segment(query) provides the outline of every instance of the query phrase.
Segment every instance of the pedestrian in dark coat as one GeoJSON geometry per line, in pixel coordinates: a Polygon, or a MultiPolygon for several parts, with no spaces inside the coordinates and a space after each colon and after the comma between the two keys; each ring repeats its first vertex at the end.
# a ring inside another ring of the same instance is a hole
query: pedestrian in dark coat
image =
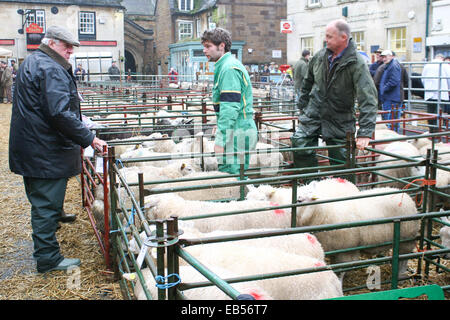
{"type": "Polygon", "coordinates": [[[81,173],[81,148],[91,146],[100,151],[106,143],[96,137],[82,122],[79,96],[71,65],[68,60],[73,52],[73,46],[80,45],[66,29],[56,26],[50,26],[38,50],[26,58],[20,67],[17,75],[12,110],[9,146],[9,163],[11,171],[23,176],[26,194],[31,205],[31,223],[33,231],[34,253],[38,272],[46,272],[54,270],[66,270],[81,263],[80,259],[63,257],[55,234],[61,217],[68,178],[81,173]]]}
{"type": "MultiPolygon", "coordinates": [[[[382,113],[382,120],[392,120],[392,109],[394,109],[394,119],[397,119],[401,117],[401,108],[402,100],[401,96],[402,76],[402,72],[400,64],[394,57],[390,50],[385,50],[381,55],[386,66],[381,77],[379,88],[379,99],[382,105],[382,111],[390,111],[387,113],[382,113]]],[[[399,123],[387,125],[392,129],[398,131],[399,127],[399,123]]]]}

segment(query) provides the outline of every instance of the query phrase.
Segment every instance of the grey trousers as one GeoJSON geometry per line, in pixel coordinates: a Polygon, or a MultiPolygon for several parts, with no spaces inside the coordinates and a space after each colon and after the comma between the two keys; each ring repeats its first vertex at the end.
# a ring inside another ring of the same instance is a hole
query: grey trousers
{"type": "Polygon", "coordinates": [[[34,250],[33,257],[35,258],[38,272],[44,272],[58,265],[64,258],[60,252],[60,247],[56,237],[56,232],[61,215],[64,201],[68,178],[56,179],[43,179],[24,177],[24,184],[26,193],[31,206],[31,223],[33,232],[32,237],[34,244],[34,250]]]}

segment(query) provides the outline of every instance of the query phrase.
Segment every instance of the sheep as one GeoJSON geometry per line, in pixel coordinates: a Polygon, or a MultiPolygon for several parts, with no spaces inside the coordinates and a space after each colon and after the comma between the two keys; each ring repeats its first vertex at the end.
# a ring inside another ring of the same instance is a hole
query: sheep
{"type": "MultiPolygon", "coordinates": [[[[193,300],[230,300],[230,297],[217,287],[213,285],[214,286],[196,288],[183,291],[184,296],[188,299],[193,300]]],[[[273,298],[262,288],[253,282],[246,282],[242,283],[234,283],[230,285],[242,294],[249,294],[256,300],[273,300],[273,298]]],[[[210,281],[191,266],[180,266],[179,273],[180,278],[183,283],[210,281]]],[[[148,288],[153,299],[157,299],[158,295],[158,291],[155,279],[149,268],[145,268],[141,270],[147,288],[148,288]]],[[[147,299],[140,281],[137,281],[134,290],[134,295],[137,300],[145,300],[147,299]]],[[[236,277],[235,273],[224,268],[216,267],[213,269],[217,270],[222,278],[231,278],[236,277]]],[[[169,278],[170,282],[175,279],[169,278]]]]}
{"type": "MultiPolygon", "coordinates": [[[[309,184],[298,187],[297,194],[306,194],[320,190],[320,197],[330,199],[328,198],[346,197],[360,192],[359,190],[354,184],[347,180],[340,178],[328,178],[326,179],[317,181],[313,181],[309,184]]],[[[267,200],[282,205],[288,204],[292,203],[292,188],[275,188],[269,185],[261,185],[256,188],[252,185],[248,185],[249,191],[246,196],[246,199],[253,200],[267,200]]]]}
{"type": "MultiPolygon", "coordinates": [[[[425,172],[424,171],[424,167],[406,167],[402,168],[383,169],[376,171],[388,176],[386,177],[377,174],[377,180],[380,182],[390,180],[392,180],[389,177],[399,178],[405,178],[413,176],[423,176],[425,172]]],[[[401,156],[405,157],[414,158],[417,160],[422,160],[419,150],[410,143],[406,142],[392,142],[385,147],[384,151],[401,156]]],[[[381,154],[378,159],[377,167],[381,167],[385,166],[402,164],[409,162],[405,160],[395,160],[396,158],[387,155],[381,154]],[[394,159],[392,161],[382,162],[390,159],[394,159]]],[[[393,182],[385,183],[382,185],[397,188],[401,188],[405,186],[405,183],[394,181],[393,182]]]]}
{"type": "MultiPolygon", "coordinates": [[[[320,189],[317,193],[299,194],[298,202],[310,202],[311,205],[301,207],[297,212],[297,225],[306,226],[352,222],[399,216],[408,216],[417,214],[415,203],[407,193],[377,196],[366,198],[318,204],[314,206],[314,201],[328,199],[320,197],[320,189]]],[[[326,252],[340,249],[384,243],[392,240],[393,230],[393,223],[350,228],[346,228],[317,233],[316,236],[326,252]]],[[[415,237],[419,229],[419,222],[416,220],[401,223],[401,239],[415,237]]],[[[335,262],[344,262],[358,260],[360,254],[359,250],[346,253],[340,253],[331,258],[335,262]]],[[[395,188],[384,187],[360,191],[359,195],[375,195],[379,193],[397,191],[395,188]]],[[[414,248],[413,242],[400,243],[400,253],[411,252],[414,248]]],[[[405,274],[407,269],[407,261],[400,261],[400,268],[399,275],[405,274]]],[[[376,248],[370,253],[387,250],[385,248],[376,248]]]]}
{"type": "MultiPolygon", "coordinates": [[[[440,230],[440,236],[443,247],[450,248],[450,227],[448,226],[443,226],[440,230]]],[[[447,223],[450,223],[450,221],[448,217],[443,216],[442,218],[441,216],[441,220],[447,223]]],[[[450,252],[446,253],[443,256],[444,259],[450,259],[450,252]]]]}
{"type": "Polygon", "coordinates": [[[173,163],[184,164],[182,163],[195,165],[191,159],[178,159],[171,153],[161,153],[155,152],[150,148],[144,148],[142,147],[137,149],[128,151],[120,155],[120,159],[143,158],[161,157],[165,156],[169,156],[172,158],[165,160],[154,160],[142,161],[126,163],[123,165],[128,166],[143,166],[150,165],[158,167],[163,167],[173,163]]]}
{"type": "MultiPolygon", "coordinates": [[[[283,153],[277,152],[273,152],[273,150],[266,150],[269,149],[274,149],[273,145],[260,142],[257,142],[255,149],[261,151],[260,153],[252,154],[250,156],[249,164],[249,168],[256,168],[261,167],[259,168],[270,167],[278,167],[282,165],[284,161],[283,153]]],[[[272,168],[267,170],[273,170],[272,168]]]]}
{"type": "MultiPolygon", "coordinates": [[[[144,182],[163,180],[175,179],[183,177],[194,172],[199,169],[194,167],[189,163],[182,163],[176,162],[168,165],[164,167],[157,167],[150,165],[139,166],[125,167],[119,169],[119,173],[123,176],[128,184],[134,183],[138,183],[138,174],[143,173],[144,182]]],[[[146,188],[152,188],[156,185],[147,185],[146,188]]]]}
{"type": "Polygon", "coordinates": [[[148,219],[166,219],[172,215],[176,215],[180,217],[236,211],[247,210],[255,210],[255,212],[244,214],[221,216],[210,218],[196,219],[192,220],[192,226],[203,232],[210,232],[214,230],[240,230],[254,228],[286,228],[290,226],[291,215],[288,210],[280,209],[261,211],[256,211],[261,208],[277,206],[269,201],[255,201],[251,200],[223,202],[214,202],[190,200],[185,200],[177,194],[168,193],[166,194],[156,194],[145,197],[145,213],[148,219]]]}
{"type": "MultiPolygon", "coordinates": [[[[214,200],[235,199],[240,197],[240,186],[232,186],[226,187],[181,191],[176,193],[185,200],[214,200]]],[[[198,172],[193,171],[183,177],[186,178],[198,178],[203,177],[218,176],[218,178],[203,180],[199,180],[180,182],[175,182],[158,185],[158,187],[164,188],[172,188],[203,185],[210,184],[223,183],[237,181],[236,178],[231,178],[228,173],[218,172],[220,171],[198,172]]]]}
{"type": "Polygon", "coordinates": [[[144,139],[145,140],[150,138],[148,136],[136,135],[138,136],[133,136],[128,138],[122,139],[113,139],[108,142],[112,142],[115,150],[115,155],[120,155],[128,151],[136,149],[140,144],[145,143],[144,139]],[[126,143],[131,140],[131,141],[136,140],[141,140],[141,142],[139,142],[131,144],[115,144],[116,142],[123,143],[121,142],[126,143]]]}
{"type": "MultiPolygon", "coordinates": [[[[324,261],[307,256],[298,255],[281,251],[277,249],[268,247],[259,247],[243,245],[231,245],[228,243],[214,244],[214,250],[210,250],[209,245],[198,245],[185,248],[185,250],[197,259],[212,271],[222,276],[221,272],[217,270],[215,266],[231,269],[239,276],[246,276],[304,269],[325,266],[324,261]]],[[[331,270],[269,279],[258,280],[253,281],[276,300],[306,300],[325,299],[343,296],[341,283],[336,275],[331,270]]]]}
{"type": "MultiPolygon", "coordinates": [[[[298,255],[303,255],[311,257],[321,261],[325,261],[325,257],[323,249],[320,243],[315,236],[309,233],[297,233],[295,234],[275,236],[234,241],[227,244],[240,246],[241,245],[247,246],[275,248],[281,251],[298,255]]],[[[205,238],[223,236],[229,236],[238,234],[259,233],[270,231],[274,231],[276,229],[249,229],[237,231],[228,231],[218,230],[207,233],[203,233],[194,228],[182,228],[183,234],[178,238],[183,239],[190,239],[205,238]]],[[[209,249],[214,250],[216,244],[209,244],[209,249]]]]}

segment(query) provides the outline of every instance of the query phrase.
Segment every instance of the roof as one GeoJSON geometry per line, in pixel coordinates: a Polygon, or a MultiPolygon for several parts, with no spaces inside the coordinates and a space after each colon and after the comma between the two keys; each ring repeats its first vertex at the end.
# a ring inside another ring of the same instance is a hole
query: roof
{"type": "Polygon", "coordinates": [[[21,1],[13,0],[0,0],[0,3],[4,2],[11,3],[25,3],[45,5],[56,5],[54,6],[69,5],[88,6],[109,7],[124,8],[121,3],[121,0],[87,0],[89,1],[83,0],[25,0],[21,1]]]}
{"type": "Polygon", "coordinates": [[[180,11],[178,8],[178,0],[168,0],[169,2],[170,10],[171,14],[176,14],[191,15],[196,14],[201,12],[212,8],[215,7],[218,0],[200,0],[196,1],[192,0],[193,1],[195,6],[194,10],[188,12],[184,11],[180,11]]]}
{"type": "Polygon", "coordinates": [[[126,13],[130,15],[154,15],[155,13],[155,4],[156,0],[121,0],[122,4],[126,9],[126,13]]]}

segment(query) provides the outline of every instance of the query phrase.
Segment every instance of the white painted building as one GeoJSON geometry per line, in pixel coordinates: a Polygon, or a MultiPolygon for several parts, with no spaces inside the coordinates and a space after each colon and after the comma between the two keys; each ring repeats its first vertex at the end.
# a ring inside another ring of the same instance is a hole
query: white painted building
{"type": "Polygon", "coordinates": [[[124,54],[124,9],[119,0],[92,0],[88,1],[76,0],[50,0],[42,1],[34,0],[22,1],[0,0],[0,20],[4,25],[0,30],[0,48],[11,50],[13,54],[7,59],[14,59],[20,62],[37,48],[38,44],[49,26],[58,25],[67,28],[80,42],[80,47],[75,47],[72,61],[73,65],[77,56],[77,62],[81,62],[84,68],[92,73],[100,72],[105,73],[111,64],[112,59],[120,61],[124,54]],[[31,34],[33,27],[37,33],[31,34]],[[90,57],[90,66],[86,57],[90,57]],[[98,56],[104,58],[99,60],[98,56]]]}
{"type": "MultiPolygon", "coordinates": [[[[400,61],[422,61],[426,56],[426,46],[427,4],[427,0],[297,0],[287,0],[287,19],[293,22],[293,32],[287,35],[287,53],[288,63],[293,64],[299,59],[303,50],[308,49],[314,53],[324,47],[325,27],[332,20],[343,18],[348,22],[351,28],[353,38],[361,51],[365,52],[373,62],[374,56],[373,52],[378,48],[393,50],[400,61]]],[[[433,5],[438,2],[450,2],[448,1],[434,1],[433,5]]]]}
{"type": "Polygon", "coordinates": [[[442,0],[438,1],[433,1],[430,8],[431,16],[429,28],[429,33],[426,39],[426,44],[430,49],[430,57],[434,57],[435,54],[440,53],[446,56],[450,56],[450,0],[442,0]]]}

